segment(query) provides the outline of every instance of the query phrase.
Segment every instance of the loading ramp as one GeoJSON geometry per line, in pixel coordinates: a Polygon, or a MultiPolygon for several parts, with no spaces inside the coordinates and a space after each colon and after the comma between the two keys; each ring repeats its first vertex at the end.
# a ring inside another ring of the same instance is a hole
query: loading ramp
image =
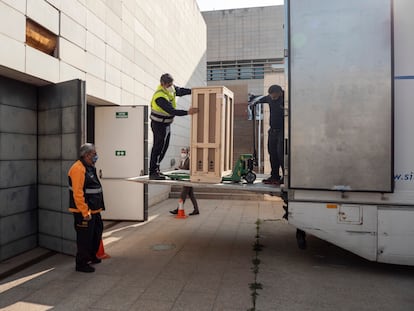
{"type": "MultiPolygon", "coordinates": [[[[283,187],[261,183],[263,179],[269,177],[266,175],[258,174],[255,182],[251,184],[244,182],[237,183],[227,182],[216,183],[192,182],[189,180],[176,180],[168,178],[164,180],[151,180],[148,175],[141,176],[129,178],[127,180],[140,183],[147,184],[151,184],[169,186],[173,185],[178,186],[188,186],[196,188],[200,188],[225,191],[247,191],[256,193],[267,194],[274,196],[281,196],[282,191],[283,187]]],[[[165,175],[170,175],[170,174],[187,172],[189,171],[179,171],[175,170],[170,172],[164,172],[165,175]]]]}

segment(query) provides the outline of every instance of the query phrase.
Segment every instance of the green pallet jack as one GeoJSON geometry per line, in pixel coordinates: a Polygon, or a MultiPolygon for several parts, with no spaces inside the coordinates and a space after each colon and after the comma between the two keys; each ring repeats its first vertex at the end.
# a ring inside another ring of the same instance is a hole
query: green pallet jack
{"type": "Polygon", "coordinates": [[[253,124],[252,128],[253,130],[253,154],[242,154],[236,162],[231,175],[223,177],[222,181],[237,183],[244,179],[248,184],[252,184],[256,179],[256,175],[253,170],[255,165],[257,166],[256,136],[256,127],[255,106],[251,105],[252,118],[253,124]]]}
{"type": "Polygon", "coordinates": [[[231,182],[236,183],[241,182],[242,179],[246,180],[247,183],[252,184],[256,179],[256,175],[253,171],[254,161],[254,155],[250,154],[242,154],[237,161],[234,166],[232,174],[228,176],[225,176],[222,178],[222,182],[231,182]]]}

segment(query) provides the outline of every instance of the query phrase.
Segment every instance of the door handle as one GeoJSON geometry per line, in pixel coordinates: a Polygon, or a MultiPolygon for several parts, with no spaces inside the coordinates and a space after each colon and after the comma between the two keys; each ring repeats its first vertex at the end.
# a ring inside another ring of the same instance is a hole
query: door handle
{"type": "Polygon", "coordinates": [[[99,178],[102,179],[102,169],[100,169],[99,172],[99,178]]]}

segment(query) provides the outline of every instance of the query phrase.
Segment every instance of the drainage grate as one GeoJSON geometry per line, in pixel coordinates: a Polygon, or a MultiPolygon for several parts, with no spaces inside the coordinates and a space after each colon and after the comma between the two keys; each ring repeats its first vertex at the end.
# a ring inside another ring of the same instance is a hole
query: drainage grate
{"type": "Polygon", "coordinates": [[[173,249],[176,247],[174,244],[156,244],[152,246],[151,245],[151,249],[155,251],[165,251],[173,249]]]}

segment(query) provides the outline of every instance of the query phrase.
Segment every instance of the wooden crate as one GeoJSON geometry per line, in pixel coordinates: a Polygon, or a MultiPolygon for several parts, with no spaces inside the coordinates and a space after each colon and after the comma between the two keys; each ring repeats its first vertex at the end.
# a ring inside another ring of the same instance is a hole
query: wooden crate
{"type": "Polygon", "coordinates": [[[233,92],[223,86],[214,86],[210,87],[192,88],[192,106],[199,108],[199,112],[192,116],[191,136],[190,173],[190,180],[193,182],[200,182],[217,183],[221,182],[222,177],[231,173],[233,160],[233,121],[234,107],[233,92]]]}

